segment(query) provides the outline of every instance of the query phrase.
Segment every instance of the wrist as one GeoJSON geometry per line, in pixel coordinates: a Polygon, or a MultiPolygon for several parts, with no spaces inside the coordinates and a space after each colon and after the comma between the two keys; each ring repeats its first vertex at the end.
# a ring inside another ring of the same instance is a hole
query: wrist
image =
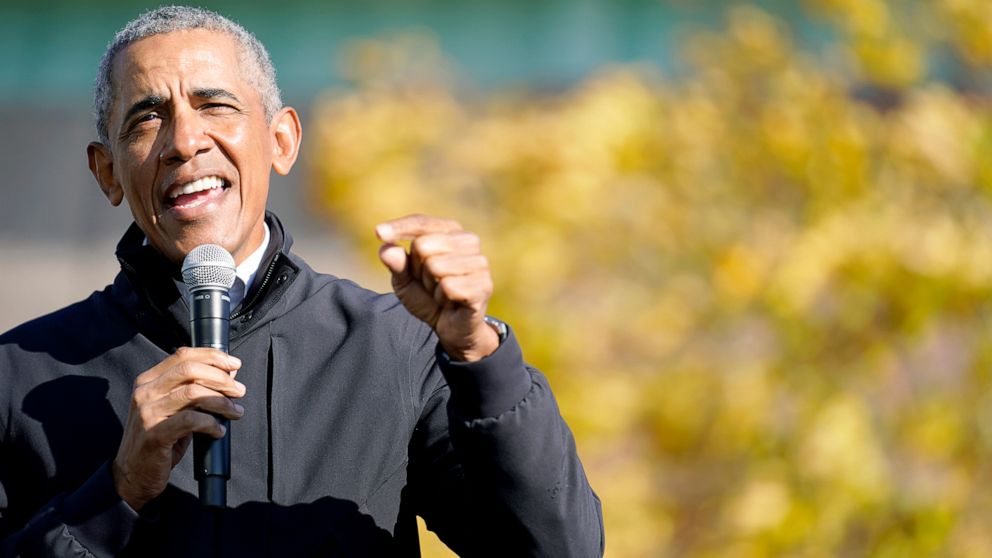
{"type": "Polygon", "coordinates": [[[451,347],[442,340],[441,347],[450,359],[457,362],[476,362],[490,355],[496,351],[507,335],[507,326],[502,322],[489,316],[485,316],[482,322],[477,325],[474,332],[468,336],[468,342],[461,346],[451,347]]]}
{"type": "Polygon", "coordinates": [[[456,362],[444,353],[442,345],[438,344],[435,350],[439,368],[450,388],[452,409],[458,417],[467,419],[495,417],[517,405],[532,388],[532,377],[524,363],[520,347],[515,338],[513,331],[508,327],[506,338],[494,353],[477,362],[456,362]]]}
{"type": "Polygon", "coordinates": [[[111,477],[115,490],[122,500],[137,513],[148,501],[147,499],[142,499],[138,497],[129,489],[128,476],[123,467],[115,460],[111,464],[111,477]]]}

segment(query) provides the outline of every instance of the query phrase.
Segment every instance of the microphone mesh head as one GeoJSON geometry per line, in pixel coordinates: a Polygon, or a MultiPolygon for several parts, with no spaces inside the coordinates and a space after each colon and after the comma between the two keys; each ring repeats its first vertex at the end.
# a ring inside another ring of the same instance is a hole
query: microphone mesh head
{"type": "Polygon", "coordinates": [[[196,247],[190,251],[184,260],[182,267],[183,279],[190,291],[211,287],[228,290],[233,286],[236,276],[236,267],[233,257],[223,247],[213,244],[205,244],[196,247]]]}

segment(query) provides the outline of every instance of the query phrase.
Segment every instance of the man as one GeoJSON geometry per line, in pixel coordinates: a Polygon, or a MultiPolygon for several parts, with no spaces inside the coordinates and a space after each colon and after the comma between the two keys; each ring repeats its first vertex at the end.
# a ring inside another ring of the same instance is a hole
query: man
{"type": "Polygon", "coordinates": [[[302,135],[297,112],[281,104],[267,52],[245,29],[209,11],[170,6],[143,15],[124,28],[107,49],[97,82],[96,103],[100,139],[88,146],[89,168],[112,205],[127,200],[135,221],[117,247],[122,270],[111,286],[76,304],[23,325],[0,337],[0,528],[4,554],[45,556],[164,555],[417,556],[416,514],[458,554],[496,556],[593,556],[603,552],[601,506],[587,483],[570,434],[540,373],[524,365],[514,333],[484,314],[493,285],[477,238],[452,221],[418,215],[379,225],[380,258],[391,273],[395,295],[376,295],[343,280],[316,273],[289,251],[291,240],[276,216],[264,212],[270,168],[285,175],[295,162],[302,135]],[[234,255],[240,280],[232,290],[231,356],[212,349],[189,349],[188,308],[177,270],[186,253],[201,243],[218,243],[234,255]],[[228,484],[228,507],[217,511],[199,506],[188,448],[192,434],[224,435],[214,414],[232,419],[232,476],[228,484]],[[411,240],[409,252],[396,242],[411,240]]]}

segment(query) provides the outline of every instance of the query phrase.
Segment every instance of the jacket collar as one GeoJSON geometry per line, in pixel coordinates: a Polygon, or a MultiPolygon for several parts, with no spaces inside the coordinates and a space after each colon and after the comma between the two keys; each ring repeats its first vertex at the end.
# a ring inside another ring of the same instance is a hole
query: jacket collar
{"type": "MultiPolygon", "coordinates": [[[[115,284],[125,279],[136,297],[138,307],[133,310],[140,329],[158,345],[170,352],[178,347],[190,344],[189,317],[188,305],[179,288],[182,282],[180,267],[168,260],[150,245],[144,245],[145,235],[136,223],[132,223],[116,247],[116,255],[122,269],[122,275],[115,284]]],[[[232,339],[250,330],[275,303],[299,272],[299,268],[288,257],[292,243],[291,237],[275,214],[267,211],[265,217],[271,236],[252,288],[239,307],[233,310],[230,328],[232,339]]]]}

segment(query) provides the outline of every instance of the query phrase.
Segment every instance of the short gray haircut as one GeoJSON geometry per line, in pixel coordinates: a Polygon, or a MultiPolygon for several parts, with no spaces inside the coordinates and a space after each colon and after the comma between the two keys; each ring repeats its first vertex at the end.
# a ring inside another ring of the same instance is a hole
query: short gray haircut
{"type": "Polygon", "coordinates": [[[150,36],[185,30],[206,29],[225,33],[232,37],[239,46],[242,68],[246,78],[256,89],[263,103],[266,119],[270,121],[282,106],[281,96],[276,80],[275,70],[266,49],[256,37],[240,25],[223,16],[205,9],[183,6],[165,6],[145,13],[130,22],[118,32],[108,45],[100,63],[94,93],[94,104],[97,132],[102,143],[109,146],[109,116],[114,97],[112,69],[114,58],[129,45],[150,36]]]}

